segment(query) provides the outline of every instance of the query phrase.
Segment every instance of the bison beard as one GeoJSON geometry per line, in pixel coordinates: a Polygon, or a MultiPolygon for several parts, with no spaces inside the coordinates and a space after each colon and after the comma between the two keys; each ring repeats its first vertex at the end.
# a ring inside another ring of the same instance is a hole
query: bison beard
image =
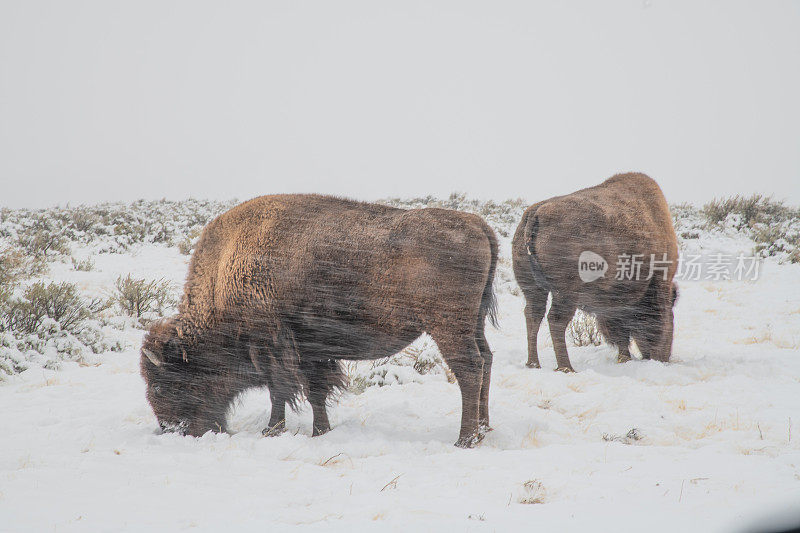
{"type": "Polygon", "coordinates": [[[462,421],[457,445],[466,447],[477,443],[489,425],[488,404],[492,357],[484,335],[485,317],[494,318],[493,277],[497,259],[497,242],[491,229],[477,216],[443,209],[405,210],[315,195],[281,195],[256,198],[225,213],[207,225],[194,252],[178,316],[153,324],[142,345],[141,372],[147,384],[147,397],[162,428],[200,436],[207,431],[224,431],[227,412],[235,397],[248,388],[267,386],[273,408],[265,435],[279,434],[284,429],[286,404],[293,408],[304,395],[313,409],[313,435],[330,431],[325,402],[346,383],[338,361],[379,359],[397,353],[425,332],[430,333],[457,379],[462,395],[462,421]]]}

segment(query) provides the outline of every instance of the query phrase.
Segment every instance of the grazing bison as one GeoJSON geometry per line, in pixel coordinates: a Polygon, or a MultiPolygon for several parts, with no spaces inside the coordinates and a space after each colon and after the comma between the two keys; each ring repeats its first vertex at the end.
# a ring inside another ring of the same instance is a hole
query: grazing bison
{"type": "Polygon", "coordinates": [[[553,294],[548,320],[559,371],[573,372],[566,348],[565,330],[577,307],[596,315],[600,329],[607,341],[619,348],[618,362],[630,361],[629,344],[632,337],[645,357],[667,362],[671,354],[673,331],[673,306],[677,297],[677,288],[673,283],[678,257],[677,241],[667,203],[656,182],[644,174],[617,174],[599,185],[535,204],[526,210],[513,238],[512,252],[515,277],[526,299],[525,313],[528,335],[528,367],[539,368],[537,333],[545,313],[548,293],[553,294]]]}
{"type": "Polygon", "coordinates": [[[493,231],[478,216],[444,209],[407,210],[316,195],[274,195],[252,199],[219,216],[206,227],[193,254],[178,316],[154,324],[143,342],[140,366],[150,404],[162,428],[195,435],[225,430],[226,413],[233,399],[246,388],[268,386],[273,410],[264,435],[283,431],[286,403],[294,406],[302,392],[313,408],[313,436],[330,430],[325,400],[345,383],[339,360],[373,360],[395,355],[424,332],[431,334],[459,384],[462,397],[462,418],[457,446],[467,447],[476,443],[488,427],[488,401],[492,356],[484,335],[485,317],[494,320],[493,277],[497,259],[497,244],[493,231]]]}

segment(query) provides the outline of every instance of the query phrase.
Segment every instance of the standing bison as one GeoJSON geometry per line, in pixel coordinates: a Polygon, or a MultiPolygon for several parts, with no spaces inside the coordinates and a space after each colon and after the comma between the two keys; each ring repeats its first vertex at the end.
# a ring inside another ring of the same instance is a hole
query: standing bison
{"type": "Polygon", "coordinates": [[[644,174],[618,174],[599,185],[535,204],[526,210],[514,236],[512,250],[515,276],[526,300],[525,314],[528,334],[528,367],[538,368],[537,333],[545,313],[548,293],[553,294],[548,320],[559,371],[573,372],[566,348],[565,331],[577,308],[595,314],[604,337],[619,349],[618,361],[630,360],[629,343],[634,338],[644,358],[668,361],[671,354],[673,331],[673,306],[677,296],[677,288],[673,283],[678,257],[677,241],[667,203],[656,182],[644,174]]]}
{"type": "Polygon", "coordinates": [[[424,332],[431,334],[461,387],[462,417],[457,446],[468,447],[478,442],[489,425],[488,404],[492,356],[484,335],[484,318],[494,319],[493,279],[497,258],[497,242],[492,230],[478,216],[444,209],[407,210],[316,195],[274,195],[252,199],[219,216],[205,228],[192,258],[178,316],[154,324],[143,342],[140,366],[150,404],[162,428],[195,435],[225,430],[226,414],[234,398],[247,388],[268,386],[272,407],[266,435],[283,431],[286,403],[293,407],[303,393],[313,408],[313,436],[330,431],[325,399],[346,383],[338,361],[380,359],[396,354],[424,332]]]}

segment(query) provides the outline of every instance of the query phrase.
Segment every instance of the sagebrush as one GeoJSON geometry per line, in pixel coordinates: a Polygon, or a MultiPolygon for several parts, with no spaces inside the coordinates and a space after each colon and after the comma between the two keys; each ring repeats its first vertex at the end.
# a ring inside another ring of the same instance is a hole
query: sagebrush
{"type": "Polygon", "coordinates": [[[603,341],[603,336],[599,329],[597,321],[594,315],[578,310],[569,324],[567,328],[567,335],[575,346],[599,346],[603,341]]]}
{"type": "Polygon", "coordinates": [[[164,279],[147,280],[133,277],[129,273],[126,277],[119,276],[115,283],[115,291],[112,296],[112,301],[118,305],[121,311],[130,316],[140,318],[144,313],[155,311],[159,316],[163,316],[165,309],[169,306],[173,305],[176,301],[172,294],[173,289],[170,283],[164,279]]]}
{"type": "Polygon", "coordinates": [[[41,328],[45,319],[49,318],[58,323],[61,329],[74,333],[79,332],[83,321],[92,316],[101,305],[98,301],[85,301],[80,295],[75,285],[67,282],[58,283],[52,282],[46,284],[40,281],[32,284],[24,290],[22,297],[7,299],[0,315],[0,327],[5,331],[11,330],[26,333],[35,333],[41,328]]]}

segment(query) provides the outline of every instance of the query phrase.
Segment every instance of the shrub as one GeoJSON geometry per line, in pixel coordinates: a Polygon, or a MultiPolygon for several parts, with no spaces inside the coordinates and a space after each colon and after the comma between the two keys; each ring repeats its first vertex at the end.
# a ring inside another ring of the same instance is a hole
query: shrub
{"type": "Polygon", "coordinates": [[[503,203],[507,204],[510,209],[516,209],[524,211],[529,205],[528,201],[520,197],[512,199],[508,199],[503,203]]]}
{"type": "Polygon", "coordinates": [[[509,237],[528,204],[525,200],[520,198],[507,200],[501,203],[490,200],[484,201],[476,199],[470,199],[463,193],[454,192],[444,201],[431,196],[414,198],[407,200],[392,198],[378,200],[378,203],[406,209],[413,209],[429,207],[452,209],[477,214],[483,217],[500,237],[509,237]]]}
{"type": "Polygon", "coordinates": [[[7,338],[0,335],[0,381],[4,379],[4,375],[11,375],[19,373],[27,369],[28,367],[19,351],[11,348],[11,343],[7,338]]]}
{"type": "Polygon", "coordinates": [[[112,307],[115,302],[109,298],[105,298],[95,297],[85,302],[85,306],[90,312],[92,316],[97,316],[102,312],[112,307]]]}
{"type": "Polygon", "coordinates": [[[46,285],[42,282],[36,282],[25,291],[25,298],[30,302],[34,309],[41,309],[45,316],[49,317],[58,322],[62,330],[74,331],[80,322],[87,318],[90,314],[78,292],[76,285],[67,282],[57,283],[52,282],[46,285]]]}
{"type": "Polygon", "coordinates": [[[455,377],[443,362],[437,347],[431,338],[426,335],[413,343],[400,352],[388,358],[371,362],[366,368],[356,363],[344,365],[344,371],[350,382],[349,390],[356,394],[360,394],[369,387],[376,386],[380,387],[393,384],[403,384],[422,381],[422,376],[430,374],[444,374],[448,382],[455,383],[455,377]]]}
{"type": "Polygon", "coordinates": [[[154,310],[161,316],[166,306],[172,305],[176,302],[171,293],[172,289],[170,283],[163,279],[154,280],[136,279],[129,274],[125,277],[118,277],[115,284],[115,292],[112,297],[112,301],[118,305],[121,310],[130,316],[140,318],[142,314],[154,310]]]}
{"type": "Polygon", "coordinates": [[[30,276],[40,274],[47,270],[47,264],[44,256],[34,257],[25,254],[25,250],[17,246],[12,246],[0,251],[0,287],[5,286],[14,285],[22,279],[30,276]]]}
{"type": "Polygon", "coordinates": [[[2,327],[6,330],[11,330],[24,333],[36,333],[48,317],[59,324],[60,329],[74,333],[79,332],[83,321],[93,314],[88,304],[79,296],[76,285],[67,282],[59,283],[52,282],[47,285],[43,282],[37,282],[28,287],[21,298],[7,300],[3,314],[2,327]]]}
{"type": "Polygon", "coordinates": [[[188,236],[178,243],[178,248],[181,254],[186,255],[190,255],[194,246],[194,244],[190,238],[188,236]]]}
{"type": "Polygon", "coordinates": [[[0,331],[8,331],[26,334],[34,333],[41,325],[45,317],[44,313],[39,309],[34,309],[30,302],[25,299],[19,298],[7,298],[0,313],[0,331]]]}
{"type": "Polygon", "coordinates": [[[25,256],[18,250],[14,249],[0,250],[0,302],[3,302],[10,298],[14,289],[25,271],[25,256]]]}
{"type": "Polygon", "coordinates": [[[716,199],[704,206],[702,212],[706,220],[706,226],[718,225],[728,220],[736,230],[747,229],[755,244],[754,253],[760,257],[779,256],[781,261],[797,262],[799,256],[798,247],[800,243],[800,210],[787,206],[783,203],[759,194],[755,194],[747,197],[736,196],[725,199],[716,199]]]}
{"type": "Polygon", "coordinates": [[[178,248],[181,254],[186,255],[190,255],[202,231],[202,227],[199,226],[194,228],[187,234],[185,238],[178,243],[178,248]]]}
{"type": "Polygon", "coordinates": [[[58,322],[50,318],[44,318],[38,330],[31,334],[17,331],[5,336],[0,335],[0,381],[7,375],[13,375],[29,368],[29,363],[53,370],[59,369],[63,360],[77,361],[81,364],[92,364],[91,359],[87,360],[87,351],[96,354],[110,351],[115,352],[123,351],[125,344],[119,340],[111,343],[107,342],[104,332],[96,321],[87,321],[77,335],[62,329],[58,322]]]}
{"type": "Polygon", "coordinates": [[[78,260],[73,257],[72,256],[71,261],[74,270],[79,271],[90,271],[94,269],[95,263],[91,258],[87,258],[83,260],[78,260]]]}
{"type": "Polygon", "coordinates": [[[136,242],[143,242],[147,234],[147,227],[131,222],[120,222],[114,225],[114,234],[128,237],[129,242],[133,243],[136,242]]]}
{"type": "Polygon", "coordinates": [[[66,239],[63,235],[47,229],[37,229],[35,228],[25,232],[18,237],[18,245],[25,250],[26,254],[32,257],[42,259],[46,259],[50,256],[57,255],[68,255],[70,252],[66,239]]]}
{"type": "Polygon", "coordinates": [[[767,223],[782,221],[793,215],[793,211],[781,202],[775,201],[770,197],[759,194],[754,194],[747,197],[738,195],[725,199],[715,199],[703,206],[702,212],[709,225],[721,224],[731,214],[738,215],[739,219],[736,225],[737,229],[749,227],[758,222],[767,223]]]}
{"type": "Polygon", "coordinates": [[[86,208],[81,207],[72,210],[69,215],[68,224],[73,229],[80,232],[88,232],[97,224],[101,221],[99,216],[86,208]]]}
{"type": "Polygon", "coordinates": [[[579,309],[567,327],[567,334],[575,346],[587,346],[591,345],[598,346],[603,342],[603,337],[598,328],[597,320],[594,315],[587,314],[579,309]]]}
{"type": "Polygon", "coordinates": [[[793,263],[797,262],[797,258],[800,253],[800,227],[794,227],[790,224],[763,224],[759,223],[754,225],[751,237],[755,244],[754,253],[762,257],[769,256],[775,256],[781,254],[786,254],[785,259],[793,263]]]}

